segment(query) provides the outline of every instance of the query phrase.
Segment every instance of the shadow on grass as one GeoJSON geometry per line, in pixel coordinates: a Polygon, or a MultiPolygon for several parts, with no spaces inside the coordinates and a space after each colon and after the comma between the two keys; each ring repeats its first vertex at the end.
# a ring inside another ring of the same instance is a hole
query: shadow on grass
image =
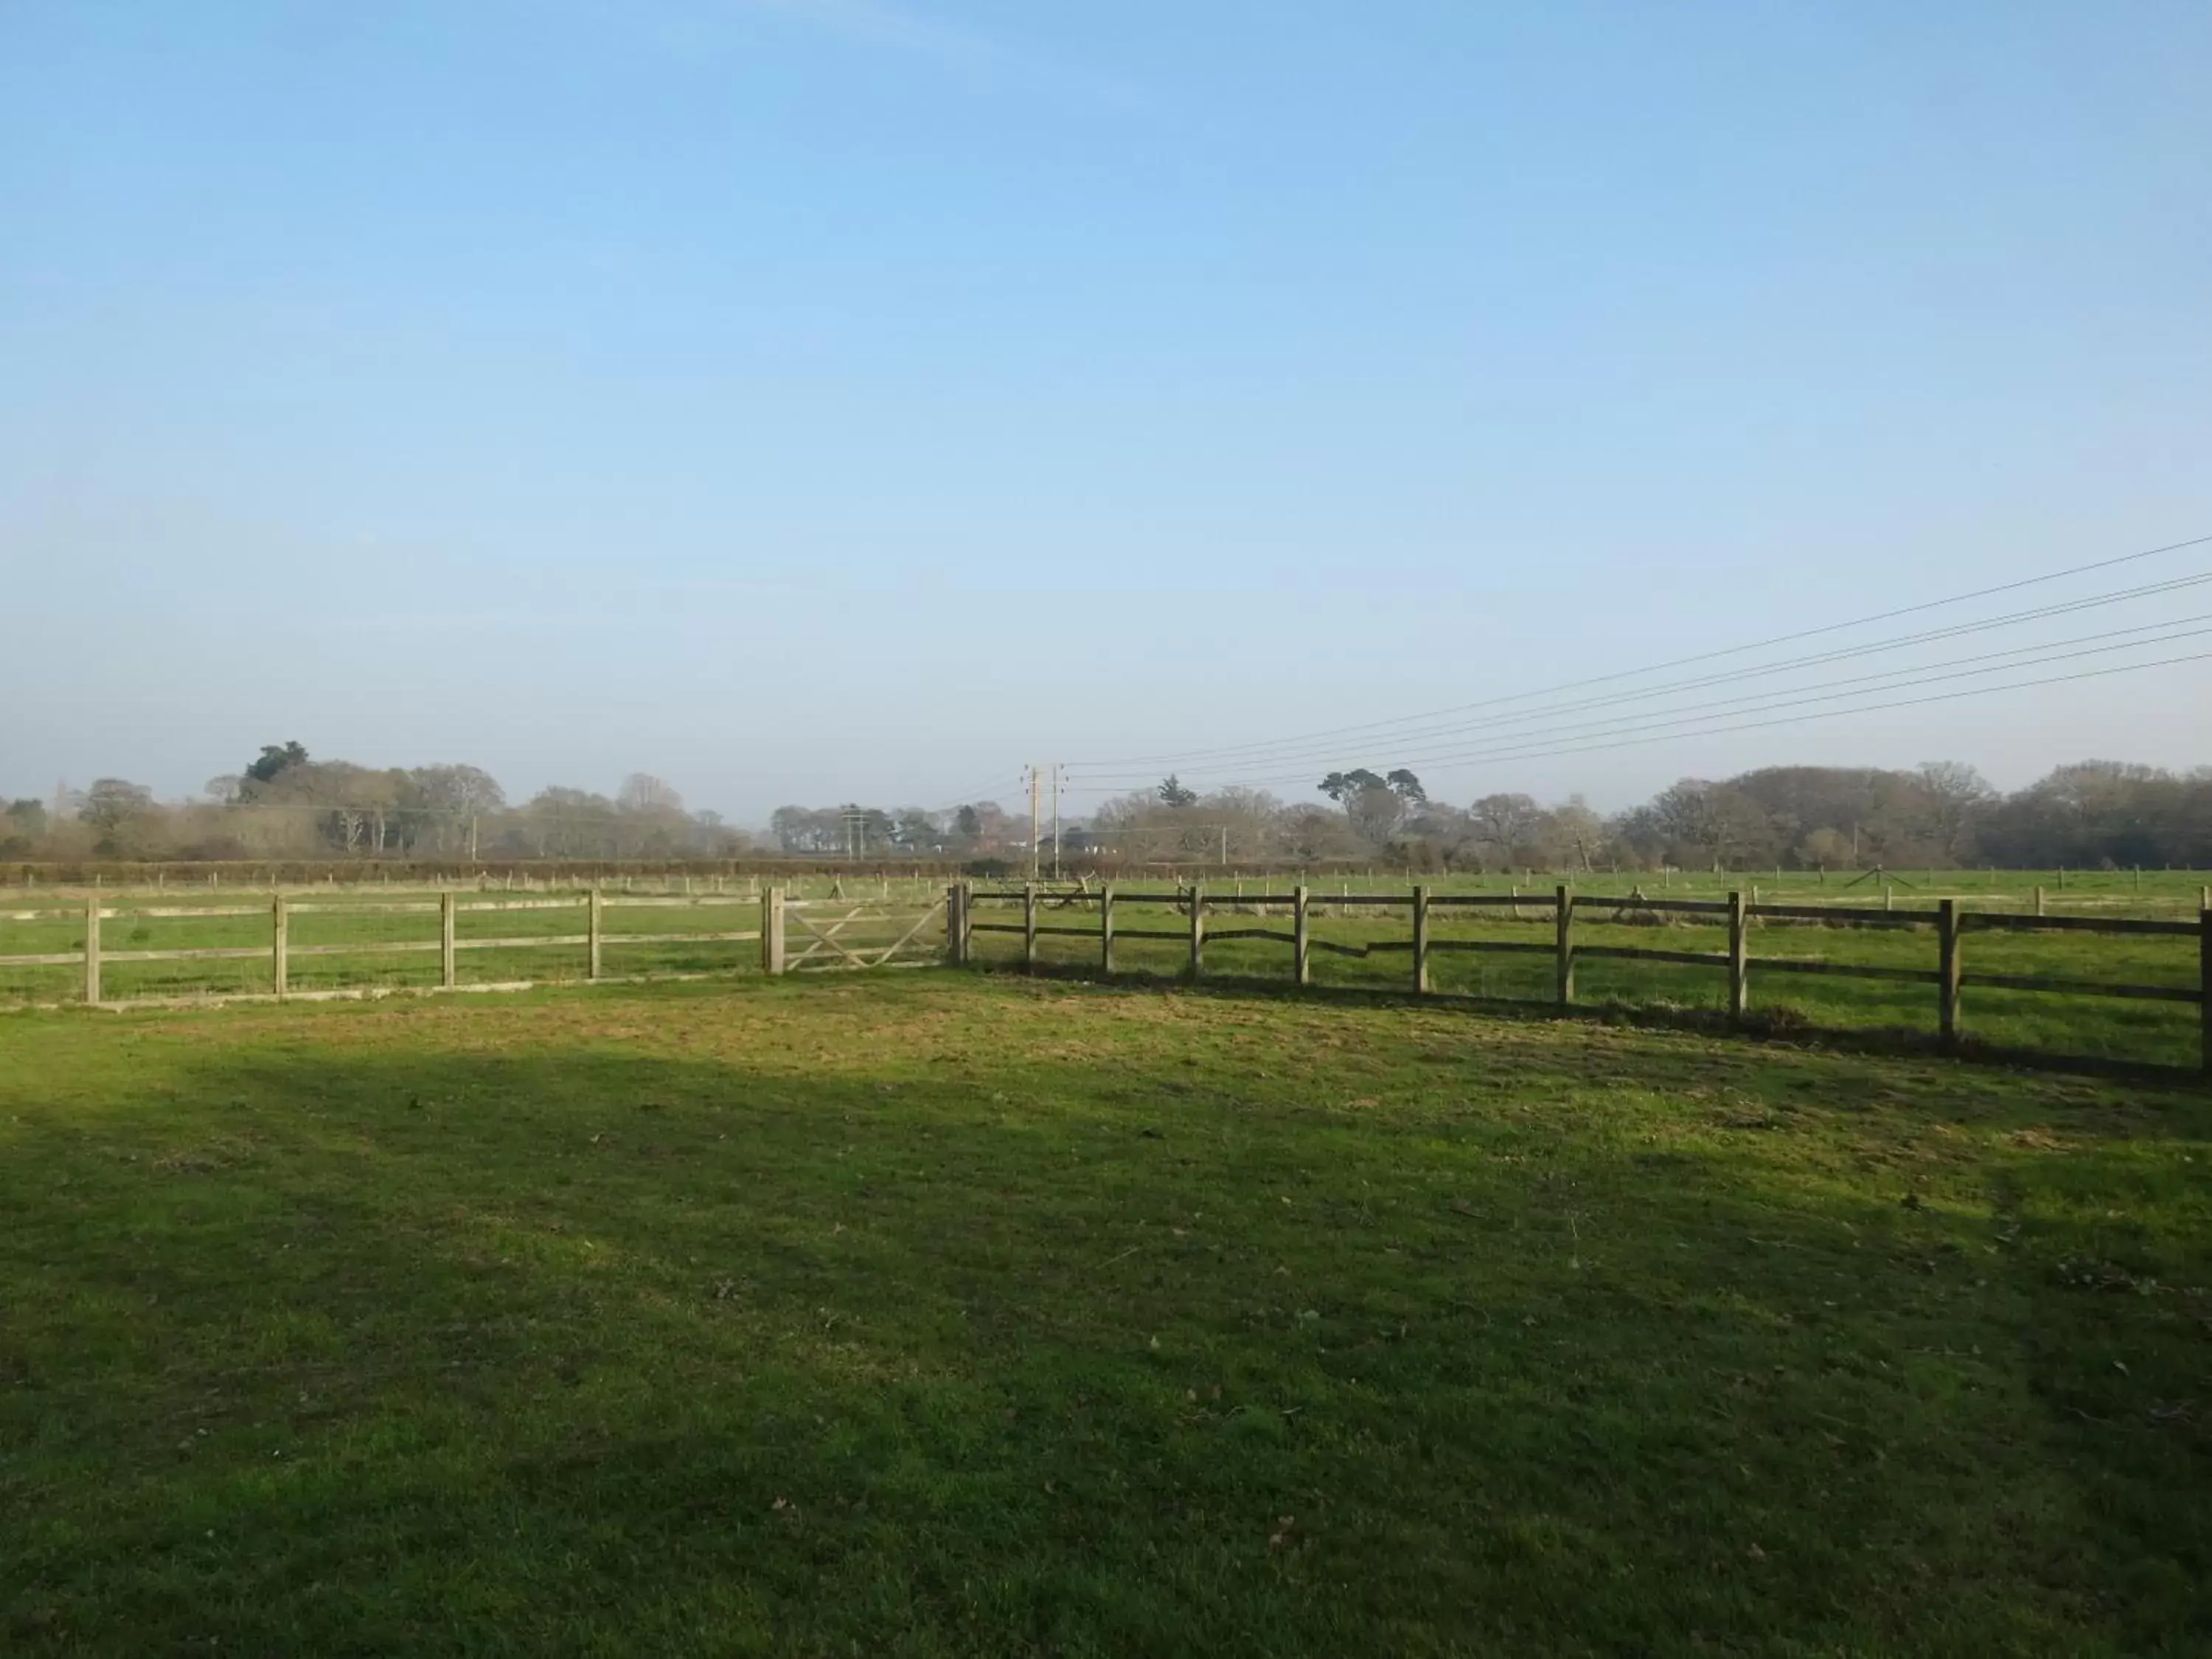
{"type": "Polygon", "coordinates": [[[2203,1627],[2205,1444],[2185,1401],[2202,1380],[2203,1303],[2156,1290],[2203,1266],[2185,1199],[2143,1150],[2201,1121],[2022,1152],[2063,1111],[1968,1088],[1936,1113],[1883,1104],[1888,1072],[1810,1057],[1721,1066],[1644,1052],[1630,1078],[1572,1043],[1460,1048],[1431,1022],[1353,1098],[1334,1076],[1102,1018],[1055,1059],[980,1030],[923,1054],[889,1044],[829,1075],[786,1058],[672,1057],[574,1038],[540,1052],[204,1051],[94,1121],[36,1121],[9,1140],[0,1505],[11,1516],[0,1633],[14,1650],[415,1652],[1920,1652],[2189,1651],[2203,1627]]]}
{"type": "Polygon", "coordinates": [[[2144,1085],[2193,1086],[2212,1084],[2212,1072],[2193,1066],[2001,1043],[1967,1032],[1948,1050],[1934,1033],[1899,1025],[1844,1026],[1825,1024],[1791,1004],[1753,1008],[1739,1022],[1721,1011],[1643,1000],[1581,1001],[1563,1008],[1555,1001],[1439,991],[1424,994],[1372,986],[1310,984],[1295,988],[1277,978],[1213,971],[1194,981],[1188,975],[1121,969],[1110,977],[1074,963],[1042,962],[1030,969],[1018,963],[985,962],[975,970],[995,975],[1156,991],[1164,989],[1274,1000],[1295,999],[1370,1007],[1454,1007],[1512,1021],[1577,1022],[1690,1033],[1729,1041],[1779,1044],[1868,1055],[1936,1058],[2044,1073],[2091,1076],[2144,1085]]]}

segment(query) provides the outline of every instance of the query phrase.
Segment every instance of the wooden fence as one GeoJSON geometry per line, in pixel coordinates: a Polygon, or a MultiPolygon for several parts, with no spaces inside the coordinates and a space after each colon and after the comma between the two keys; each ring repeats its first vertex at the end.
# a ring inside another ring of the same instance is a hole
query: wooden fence
{"type": "Polygon", "coordinates": [[[1020,935],[1025,968],[1039,964],[1039,939],[1057,936],[1097,940],[1100,971],[1115,973],[1117,940],[1170,941],[1186,945],[1188,977],[1202,975],[1207,944],[1256,939],[1288,945],[1291,983],[1309,986],[1314,951],[1358,957],[1404,951],[1410,958],[1406,989],[1429,995],[1432,957],[1452,952],[1538,954],[1552,958],[1556,1005],[1573,1006],[1577,963],[1587,959],[1616,959],[1709,968],[1725,972],[1729,1016],[1740,1022],[1749,1011],[1751,971],[1833,975],[1922,984],[1935,988],[1940,1041],[1947,1051],[1960,1046],[1961,991],[1970,988],[2199,1005],[2202,1068],[2212,1076],[2212,907],[2193,921],[2094,916],[2057,916],[1970,911],[1947,897],[1932,910],[1747,902],[1740,891],[1723,901],[1579,897],[1565,884],[1547,895],[1437,894],[1418,884],[1407,894],[1344,894],[1316,898],[1302,884],[1291,892],[1289,931],[1264,925],[1270,900],[1209,900],[1201,884],[1176,892],[1117,891],[1110,883],[1094,891],[956,887],[950,896],[951,956],[957,965],[975,961],[973,935],[979,931],[1020,935]],[[1964,970],[1963,936],[1978,930],[2196,938],[2199,983],[2194,988],[1964,970]],[[1749,954],[1749,924],[1766,921],[1895,928],[1934,927],[1936,962],[1923,969],[1749,954]],[[1728,945],[1724,953],[1577,942],[1577,908],[1726,920],[1728,945]],[[1434,938],[1430,921],[1439,912],[1508,908],[1518,918],[1532,907],[1549,910],[1553,938],[1544,942],[1434,938]],[[1410,911],[1408,937],[1352,945],[1313,937],[1310,920],[1316,908],[1383,912],[1393,906],[1410,911]],[[1182,926],[1119,926],[1117,906],[1182,912],[1182,926]],[[1096,906],[1097,924],[1081,927],[1042,923],[1039,910],[1047,900],[1057,909],[1096,906]],[[1018,922],[977,921],[976,901],[1020,905],[1018,922]],[[1263,924],[1208,927],[1209,908],[1227,903],[1263,924]]]}
{"type": "Polygon", "coordinates": [[[84,1005],[111,1008],[134,1002],[344,999],[368,994],[359,987],[297,991],[290,985],[292,965],[303,959],[437,955],[438,981],[426,990],[529,988],[537,978],[464,986],[458,969],[460,952],[479,951],[580,952],[580,974],[550,975],[598,983],[702,976],[698,974],[643,973],[614,975],[603,972],[603,952],[610,947],[759,944],[759,969],[769,975],[820,969],[925,965],[942,959],[942,935],[924,938],[947,914],[947,900],[939,899],[916,909],[896,900],[797,900],[774,888],[760,895],[758,926],[736,930],[609,932],[609,911],[731,907],[728,900],[612,894],[596,888],[574,896],[530,899],[465,899],[450,890],[422,902],[301,901],[279,892],[267,904],[204,906],[108,905],[95,894],[79,906],[18,908],[0,912],[0,922],[82,920],[82,945],[70,951],[0,956],[0,968],[80,967],[84,1005]],[[269,964],[271,988],[269,992],[214,993],[119,999],[106,995],[106,969],[118,964],[249,961],[269,964]],[[266,918],[266,944],[111,950],[103,944],[103,924],[110,921],[230,920],[266,918]],[[436,938],[356,939],[304,945],[291,942],[292,919],[304,915],[373,919],[435,914],[436,938]],[[461,936],[458,921],[466,914],[552,910],[579,912],[582,931],[490,937],[461,936]]]}
{"type": "Polygon", "coordinates": [[[1255,939],[1287,946],[1291,983],[1310,985],[1316,952],[1360,958],[1402,952],[1408,957],[1406,989],[1430,995],[1431,961],[1449,953],[1506,953],[1549,957],[1556,1005],[1574,1006],[1578,962],[1610,958],[1711,969],[1725,974],[1727,1012],[1739,1021],[1749,1012],[1753,971],[1900,981],[1932,988],[1942,1046],[1960,1045],[1961,993],[1978,987],[2035,994],[2197,1004],[2204,1069],[2212,1074],[2212,908],[2192,921],[1976,912],[1946,898],[1932,910],[1749,902],[1739,892],[1724,900],[1578,896],[1564,885],[1545,895],[1410,892],[1316,896],[1301,884],[1289,896],[1288,929],[1273,924],[1279,901],[1210,897],[1201,884],[1175,891],[980,889],[962,882],[935,901],[792,899],[778,888],[761,895],[756,927],[693,932],[610,932],[609,911],[732,906],[732,900],[591,891],[544,898],[465,898],[451,890],[419,902],[296,900],[281,892],[263,905],[111,907],[96,894],[79,906],[0,911],[0,922],[82,919],[82,945],[76,950],[0,957],[0,969],[80,967],[85,1004],[349,997],[372,994],[360,988],[295,990],[291,966],[302,959],[436,955],[436,990],[523,988],[538,978],[465,985],[458,969],[463,951],[573,951],[579,972],[544,976],[603,982],[702,976],[698,972],[606,975],[602,953],[610,947],[758,945],[758,969],[770,975],[833,969],[865,969],[974,961],[975,933],[1020,935],[1024,964],[1038,966],[1040,939],[1070,936],[1096,942],[1099,969],[1112,975],[1119,941],[1169,941],[1184,947],[1188,976],[1203,974],[1207,945],[1255,939]],[[2198,940],[2198,984],[2160,986],[2048,975],[1966,971],[1964,936],[1977,931],[2187,937],[2198,940]],[[1763,921],[1933,930],[1934,963],[1912,967],[1750,954],[1750,926],[1763,921]],[[266,961],[270,990],[117,999],[106,994],[106,970],[120,963],[266,961]],[[267,919],[264,944],[111,951],[102,945],[103,923],[118,920],[267,919]],[[1578,942],[1577,912],[1725,921],[1725,951],[1578,942]],[[377,918],[435,914],[436,936],[292,944],[292,919],[310,915],[377,918]],[[1547,913],[1551,938],[1536,940],[1437,937],[1432,918],[1507,911],[1522,919],[1531,907],[1547,913]],[[465,938],[458,921],[468,914],[552,910],[580,912],[580,931],[465,938]],[[1314,936],[1316,911],[1387,914],[1395,908],[1409,914],[1407,936],[1353,944],[1314,936]],[[1018,921],[977,920],[977,902],[1019,907],[1018,921]],[[1048,902],[1057,914],[1095,908],[1091,926],[1044,921],[1048,902]],[[1134,906],[1139,926],[1122,926],[1120,914],[1134,906]]]}

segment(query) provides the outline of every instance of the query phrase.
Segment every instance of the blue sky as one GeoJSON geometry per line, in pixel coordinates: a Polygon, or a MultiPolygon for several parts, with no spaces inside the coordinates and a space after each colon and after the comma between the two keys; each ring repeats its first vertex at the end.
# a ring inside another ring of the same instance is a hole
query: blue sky
{"type": "MultiPolygon", "coordinates": [[[[1709,5],[902,3],[898,0],[396,0],[382,6],[0,1],[0,793],[121,774],[177,794],[282,738],[374,765],[473,760],[516,793],[648,770],[744,822],[782,801],[1013,799],[1023,761],[1066,759],[1100,787],[1166,755],[1382,720],[1726,646],[2212,532],[2212,9],[2199,3],[1709,5]]],[[[1589,751],[1427,765],[1449,799],[1512,787],[1623,805],[1675,778],[1790,759],[1891,765],[1957,756],[2009,785],[2081,755],[2212,763],[2212,663],[2195,662],[2017,694],[1589,751]]],[[[1992,647],[2212,612],[2209,588],[1990,639],[1992,647]]],[[[2203,546],[2038,595],[2212,570],[2203,546]]],[[[1389,734],[1347,742],[1342,765],[1397,763],[1389,734]]],[[[1184,769],[1200,785],[1267,772],[1228,761],[1184,769]]]]}

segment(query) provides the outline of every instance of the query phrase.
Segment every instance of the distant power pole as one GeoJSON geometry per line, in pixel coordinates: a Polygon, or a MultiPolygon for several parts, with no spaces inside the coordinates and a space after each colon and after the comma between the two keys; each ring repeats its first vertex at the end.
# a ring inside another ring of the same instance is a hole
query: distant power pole
{"type": "Polygon", "coordinates": [[[1028,779],[1031,827],[1031,879],[1038,876],[1041,839],[1040,809],[1040,774],[1035,763],[1026,768],[1028,779]]]}

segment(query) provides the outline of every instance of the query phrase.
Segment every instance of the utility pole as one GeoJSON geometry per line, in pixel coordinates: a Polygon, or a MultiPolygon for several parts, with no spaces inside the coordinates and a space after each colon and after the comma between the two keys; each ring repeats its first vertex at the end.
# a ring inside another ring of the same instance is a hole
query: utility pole
{"type": "Polygon", "coordinates": [[[1031,825],[1031,879],[1036,879],[1039,873],[1039,860],[1041,840],[1040,806],[1040,775],[1036,766],[1033,763],[1027,767],[1031,825]]]}

